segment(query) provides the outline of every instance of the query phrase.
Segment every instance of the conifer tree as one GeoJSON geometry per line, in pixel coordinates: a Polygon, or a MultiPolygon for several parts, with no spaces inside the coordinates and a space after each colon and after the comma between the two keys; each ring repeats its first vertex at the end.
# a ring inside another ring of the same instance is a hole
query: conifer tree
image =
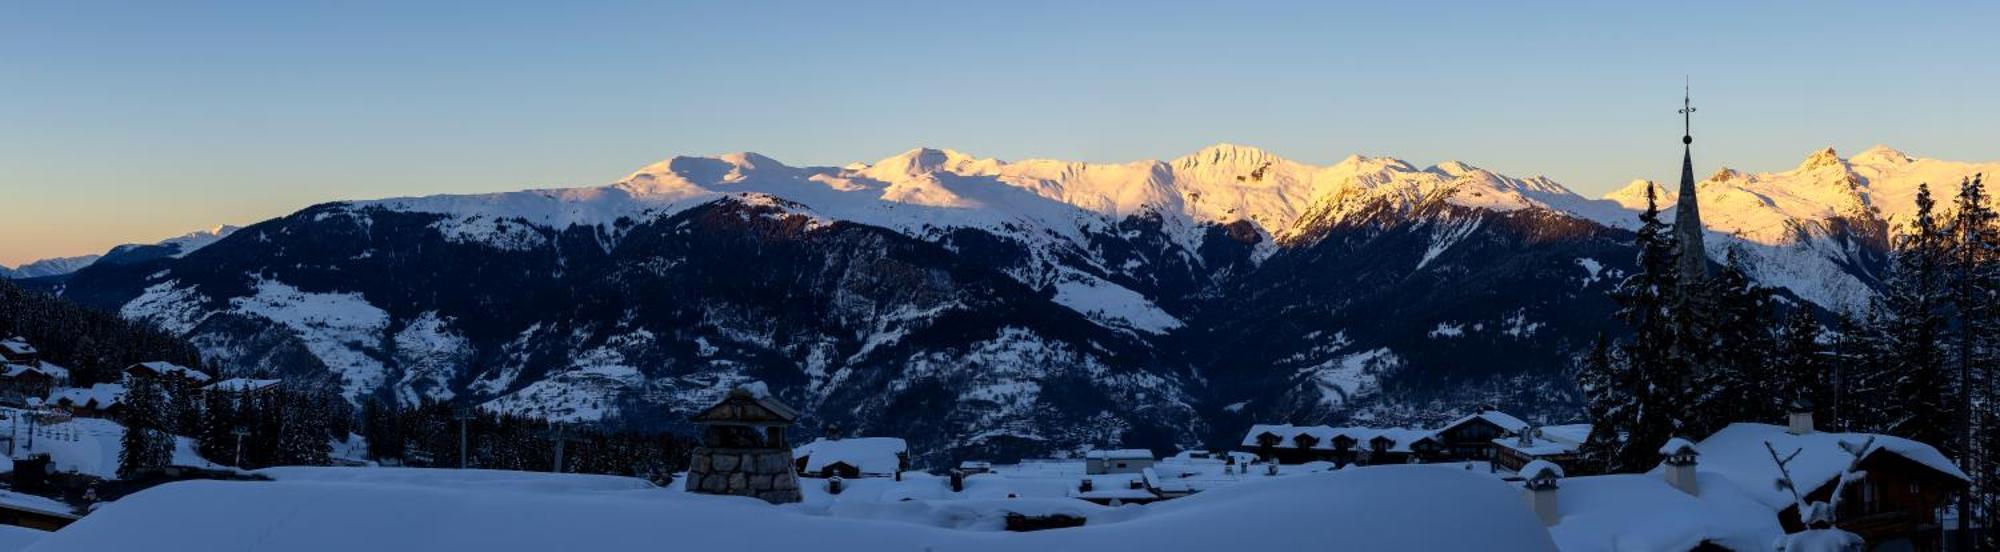
{"type": "Polygon", "coordinates": [[[199,428],[195,435],[200,453],[206,458],[222,463],[234,463],[238,437],[234,434],[236,427],[242,423],[238,406],[230,393],[220,392],[210,392],[205,395],[203,402],[203,417],[199,428]]]}
{"type": "Polygon", "coordinates": [[[1589,354],[1584,358],[1578,374],[1579,387],[1587,400],[1587,407],[1592,423],[1590,437],[1579,448],[1578,475],[1610,473],[1617,465],[1618,441],[1615,437],[1632,423],[1631,381],[1617,358],[1609,337],[1600,331],[1589,354]]]}
{"type": "Polygon", "coordinates": [[[1671,438],[1685,432],[1692,380],[1685,357],[1676,354],[1675,321],[1669,319],[1668,293],[1675,289],[1674,243],[1660,218],[1654,190],[1647,188],[1647,209],[1640,215],[1641,223],[1635,240],[1639,250],[1638,271],[1621,282],[1613,296],[1621,306],[1616,316],[1633,330],[1633,338],[1619,347],[1617,356],[1622,362],[1622,386],[1629,395],[1628,412],[1609,421],[1625,437],[1618,441],[1610,471],[1638,471],[1651,465],[1657,456],[1656,450],[1671,438]]]}
{"type": "Polygon", "coordinates": [[[1836,402],[1833,396],[1829,365],[1820,342],[1821,326],[1807,306],[1800,306],[1793,309],[1780,331],[1775,348],[1772,374],[1777,385],[1772,408],[1785,406],[1779,402],[1802,398],[1813,403],[1820,414],[1815,419],[1833,420],[1831,413],[1836,402]]]}
{"type": "Polygon", "coordinates": [[[1734,422],[1774,420],[1782,413],[1780,406],[1789,399],[1778,399],[1769,384],[1772,380],[1770,354],[1772,343],[1769,290],[1758,286],[1748,277],[1738,251],[1732,249],[1724,266],[1697,291],[1703,297],[1690,303],[1707,307],[1701,312],[1685,311],[1676,313],[1683,332],[1692,332],[1678,337],[1688,346],[1682,353],[1690,362],[1703,368],[1695,371],[1695,394],[1688,408],[1689,427],[1684,431],[1691,435],[1706,435],[1734,422]]]}
{"type": "MultiPolygon", "coordinates": [[[[1962,180],[1954,206],[1954,213],[1944,233],[1944,278],[1948,281],[1950,310],[1954,318],[1951,333],[1951,366],[1955,372],[1956,406],[1959,417],[1956,433],[1961,466],[1974,478],[1974,488],[1990,495],[1994,481],[1987,478],[1985,466],[2000,460],[1982,445],[1979,428],[1985,417],[1980,415],[1978,405],[1993,405],[1985,373],[2000,359],[2000,304],[2000,227],[1996,227],[1996,217],[1983,189],[1983,176],[1962,180]]],[[[1973,512],[1976,500],[1968,493],[1960,497],[1959,508],[1973,512]]],[[[1959,530],[1966,532],[1973,516],[1959,516],[1959,530]]]]}
{"type": "Polygon", "coordinates": [[[121,441],[118,474],[121,478],[129,478],[142,471],[166,466],[172,462],[175,447],[173,435],[167,430],[166,402],[158,382],[147,376],[132,379],[124,403],[125,407],[121,422],[126,428],[121,441]]]}
{"type": "Polygon", "coordinates": [[[1942,235],[1933,215],[1934,204],[1927,186],[1920,186],[1916,200],[1917,210],[1909,232],[1898,241],[1894,266],[1873,307],[1881,323],[1879,361],[1872,369],[1883,395],[1883,415],[1881,432],[1932,444],[1954,457],[1959,453],[1955,436],[1959,427],[1952,387],[1953,379],[1948,376],[1943,341],[1947,322],[1944,311],[1948,300],[1941,271],[1944,252],[1942,235]]]}

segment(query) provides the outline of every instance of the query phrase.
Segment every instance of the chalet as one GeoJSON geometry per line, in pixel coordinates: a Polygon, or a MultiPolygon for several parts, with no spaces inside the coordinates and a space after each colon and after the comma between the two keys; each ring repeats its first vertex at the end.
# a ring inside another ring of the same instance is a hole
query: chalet
{"type": "Polygon", "coordinates": [[[1243,439],[1242,446],[1254,452],[1263,460],[1284,464],[1298,464],[1321,461],[1330,462],[1336,465],[1402,463],[1445,459],[1442,445],[1431,431],[1421,429],[1272,425],[1254,425],[1243,439]]]}
{"type": "Polygon", "coordinates": [[[690,417],[689,421],[700,427],[702,444],[692,451],[684,488],[693,493],[746,496],[760,499],[773,504],[795,503],[804,500],[792,462],[793,453],[786,436],[787,430],[799,416],[798,412],[771,395],[765,386],[756,384],[733,389],[718,403],[690,417]]]}
{"type": "Polygon", "coordinates": [[[1085,456],[1087,474],[1133,474],[1140,473],[1154,465],[1156,460],[1151,451],[1144,449],[1118,449],[1116,450],[1096,450],[1088,451],[1085,456]]]}
{"type": "Polygon", "coordinates": [[[1871,549],[1937,550],[1938,514],[1956,493],[1968,491],[1969,479],[1948,458],[1929,445],[1887,435],[1814,432],[1809,414],[1795,415],[1790,426],[1749,423],[1732,424],[1698,442],[1675,438],[1660,449],[1664,462],[1647,474],[1621,474],[1536,481],[1527,470],[1548,462],[1531,462],[1522,474],[1530,479],[1524,490],[1528,503],[1544,520],[1559,548],[1570,552],[1633,549],[1672,551],[1703,550],[1766,550],[1781,536],[1803,530],[1798,504],[1828,502],[1843,473],[1856,458],[1846,447],[1858,449],[1861,478],[1850,482],[1833,515],[1833,525],[1866,539],[1871,549]],[[1776,484],[1786,473],[1802,494],[1798,497],[1776,484]],[[1781,473],[1772,451],[1791,458],[1781,473]]]}
{"type": "Polygon", "coordinates": [[[212,393],[224,393],[237,398],[248,396],[261,396],[275,391],[280,388],[284,380],[276,379],[231,378],[218,381],[203,388],[204,391],[212,393]]]}
{"type": "Polygon", "coordinates": [[[152,378],[157,381],[166,382],[168,378],[179,378],[196,387],[207,384],[212,378],[207,374],[194,369],[163,361],[151,361],[134,364],[124,370],[128,381],[132,378],[152,378]]]}
{"type": "Polygon", "coordinates": [[[1550,462],[1567,470],[1574,470],[1582,444],[1588,439],[1592,428],[1590,424],[1570,424],[1529,428],[1510,437],[1493,438],[1494,453],[1493,462],[1496,467],[1518,472],[1526,465],[1537,460],[1550,462]]]}
{"type": "Polygon", "coordinates": [[[0,363],[8,363],[31,364],[40,360],[39,351],[23,338],[18,336],[0,340],[0,363]]]}
{"type": "Polygon", "coordinates": [[[47,406],[63,409],[72,415],[90,417],[116,417],[122,410],[127,389],[124,385],[100,383],[88,388],[64,388],[55,391],[42,403],[47,406]]]}
{"type": "Polygon", "coordinates": [[[909,469],[908,446],[904,439],[885,437],[861,437],[837,439],[819,439],[793,450],[794,462],[799,473],[804,476],[827,478],[838,476],[844,478],[877,477],[901,477],[902,472],[909,469]]]}
{"type": "Polygon", "coordinates": [[[81,518],[74,513],[75,509],[67,504],[53,499],[6,490],[0,490],[0,524],[17,526],[46,531],[56,531],[81,518]]]}
{"type": "Polygon", "coordinates": [[[1482,408],[1480,411],[1458,418],[1435,431],[1443,458],[1467,460],[1490,460],[1494,458],[1494,439],[1518,434],[1528,428],[1529,424],[1515,417],[1491,408],[1482,408]]]}
{"type": "Polygon", "coordinates": [[[1807,413],[1803,422],[1784,426],[1740,422],[1726,427],[1694,445],[1701,451],[1703,468],[1750,492],[1758,501],[1775,512],[1788,533],[1802,529],[1792,495],[1773,486],[1780,474],[1765,444],[1781,452],[1797,450],[1800,457],[1787,468],[1807,502],[1829,500],[1841,472],[1852,458],[1841,445],[1870,443],[1859,464],[1866,475],[1859,483],[1851,483],[1835,514],[1839,527],[1861,536],[1872,544],[1903,543],[1922,549],[1930,545],[1940,525],[1939,512],[1958,493],[1968,491],[1970,479],[1951,460],[1929,445],[1893,436],[1857,433],[1816,432],[1807,413]]]}
{"type": "Polygon", "coordinates": [[[66,368],[44,361],[37,360],[26,362],[0,364],[0,390],[4,390],[7,395],[15,397],[41,397],[47,395],[56,388],[67,384],[69,380],[69,372],[66,368]]]}

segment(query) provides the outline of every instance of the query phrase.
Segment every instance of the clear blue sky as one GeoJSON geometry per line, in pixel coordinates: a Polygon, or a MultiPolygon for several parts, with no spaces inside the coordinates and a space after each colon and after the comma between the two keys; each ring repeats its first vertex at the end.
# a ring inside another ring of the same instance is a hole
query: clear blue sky
{"type": "Polygon", "coordinates": [[[1452,158],[1516,175],[1545,174],[1591,196],[1634,178],[1671,178],[1676,170],[1681,79],[1692,75],[1697,103],[1697,164],[1759,170],[1789,168],[1813,148],[1831,145],[1848,152],[1882,142],[1923,157],[2000,159],[2000,72],[1994,71],[2000,3],[1769,2],[1382,3],[1106,2],[731,2],[727,3],[465,2],[117,2],[12,0],[0,10],[0,264],[156,239],[217,224],[255,222],[324,200],[603,184],[668,155],[754,150],[794,164],[843,164],[930,145],[1008,159],[1040,157],[1109,161],[1175,157],[1219,141],[1256,145],[1304,162],[1330,163],[1351,153],[1398,156],[1423,165],[1452,158]]]}

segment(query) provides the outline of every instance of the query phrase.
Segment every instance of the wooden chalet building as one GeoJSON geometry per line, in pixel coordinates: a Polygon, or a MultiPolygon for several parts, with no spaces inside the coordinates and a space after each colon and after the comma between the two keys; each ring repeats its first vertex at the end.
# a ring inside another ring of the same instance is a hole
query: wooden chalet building
{"type": "Polygon", "coordinates": [[[0,340],[0,363],[25,364],[33,364],[40,360],[39,351],[24,338],[16,336],[0,340]]]}
{"type": "Polygon", "coordinates": [[[77,520],[81,517],[74,513],[75,509],[67,504],[53,499],[7,490],[0,490],[0,524],[10,525],[45,531],[56,531],[77,520]]]}
{"type": "Polygon", "coordinates": [[[1494,439],[1518,434],[1529,427],[1527,423],[1515,417],[1494,409],[1482,407],[1480,411],[1457,419],[1436,430],[1435,435],[1439,443],[1442,457],[1455,460],[1494,460],[1494,439]]]}
{"type": "Polygon", "coordinates": [[[69,380],[69,370],[45,361],[37,360],[30,362],[0,364],[0,391],[11,397],[19,398],[47,396],[57,388],[66,385],[69,380]]]}
{"type": "Polygon", "coordinates": [[[1576,471],[1581,446],[1589,437],[1592,428],[1590,424],[1571,424],[1529,428],[1510,437],[1493,438],[1494,453],[1493,464],[1498,468],[1519,472],[1528,464],[1537,460],[1550,462],[1565,470],[1576,471]]]}
{"type": "Polygon", "coordinates": [[[87,388],[67,388],[58,390],[51,394],[43,403],[47,407],[59,408],[75,416],[107,418],[116,418],[123,411],[126,387],[120,384],[99,383],[87,388]]]}
{"type": "Polygon", "coordinates": [[[201,387],[208,384],[213,378],[209,375],[194,369],[163,361],[149,361],[135,364],[127,367],[124,372],[128,382],[133,378],[151,378],[166,384],[172,377],[184,380],[191,387],[201,387]]]}

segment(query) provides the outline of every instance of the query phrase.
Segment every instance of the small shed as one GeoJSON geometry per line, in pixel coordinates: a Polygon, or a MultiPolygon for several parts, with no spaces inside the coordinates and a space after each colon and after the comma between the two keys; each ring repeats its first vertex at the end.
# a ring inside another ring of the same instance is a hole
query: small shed
{"type": "Polygon", "coordinates": [[[775,504],[799,502],[802,498],[786,438],[786,430],[800,415],[759,387],[733,389],[722,401],[692,416],[690,421],[702,427],[702,445],[693,450],[685,486],[689,492],[755,497],[775,504]]]}
{"type": "Polygon", "coordinates": [[[1132,474],[1141,473],[1155,464],[1156,460],[1151,451],[1144,449],[1117,449],[1113,450],[1094,450],[1086,453],[1086,474],[1132,474]]]}

